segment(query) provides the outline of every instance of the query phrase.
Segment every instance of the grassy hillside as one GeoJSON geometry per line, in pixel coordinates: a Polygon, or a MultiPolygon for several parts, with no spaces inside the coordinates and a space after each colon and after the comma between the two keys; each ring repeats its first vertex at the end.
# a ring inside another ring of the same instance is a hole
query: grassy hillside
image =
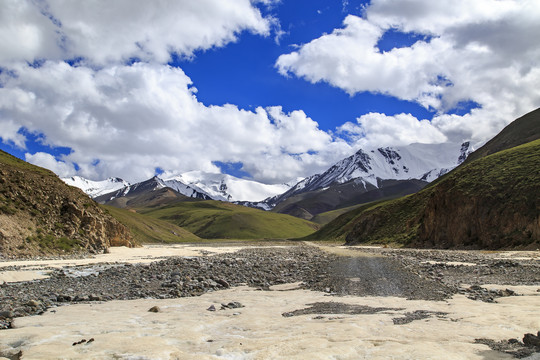
{"type": "Polygon", "coordinates": [[[141,208],[136,211],[148,216],[170,222],[187,230],[202,238],[213,239],[219,238],[228,239],[266,239],[293,238],[305,236],[319,229],[317,224],[287,215],[273,213],[224,202],[214,201],[199,201],[197,202],[180,202],[155,209],[151,208],[141,208]]]}
{"type": "Polygon", "coordinates": [[[169,222],[157,219],[150,216],[146,216],[132,211],[105,205],[100,206],[130,230],[135,240],[140,244],[149,243],[168,243],[191,242],[201,239],[192,233],[184,229],[169,222]]]}
{"type": "Polygon", "coordinates": [[[461,166],[448,174],[435,185],[424,189],[418,193],[394,200],[368,204],[339,217],[308,238],[317,240],[330,239],[344,240],[348,243],[391,243],[408,246],[450,248],[501,248],[537,246],[540,241],[539,215],[540,203],[540,139],[532,142],[485,157],[461,166]]]}

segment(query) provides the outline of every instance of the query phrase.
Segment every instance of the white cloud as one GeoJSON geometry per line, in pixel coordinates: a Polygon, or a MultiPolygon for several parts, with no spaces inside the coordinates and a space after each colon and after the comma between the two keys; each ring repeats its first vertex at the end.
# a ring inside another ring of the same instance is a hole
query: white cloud
{"type": "Polygon", "coordinates": [[[398,114],[394,116],[389,116],[379,113],[369,113],[357,118],[357,125],[349,122],[340,127],[339,131],[346,134],[360,146],[373,147],[395,145],[393,146],[404,145],[418,142],[425,143],[441,143],[448,140],[445,135],[434,126],[427,120],[420,121],[415,117],[409,114],[398,114]]]}
{"type": "MultiPolygon", "coordinates": [[[[292,53],[280,56],[276,63],[279,72],[285,75],[293,74],[314,83],[324,81],[353,95],[365,91],[385,94],[405,100],[413,101],[438,112],[431,124],[452,140],[472,137],[476,140],[486,140],[513,119],[540,106],[540,45],[535,34],[540,33],[540,3],[531,1],[490,0],[444,2],[427,0],[409,0],[405,1],[373,0],[365,10],[365,18],[350,15],[345,18],[343,28],[313,40],[292,53]],[[409,47],[396,48],[382,53],[377,47],[378,41],[388,29],[431,35],[431,40],[417,42],[409,47]],[[444,115],[463,101],[477,102],[482,107],[464,116],[444,115]]],[[[387,136],[392,136],[392,129],[388,128],[387,136]]],[[[427,133],[426,142],[431,140],[427,133]]]]}
{"type": "MultiPolygon", "coordinates": [[[[130,66],[121,65],[98,70],[81,67],[74,67],[62,62],[46,62],[37,69],[24,64],[14,67],[18,75],[14,77],[6,77],[0,92],[0,111],[3,117],[16,118],[20,126],[45,135],[44,145],[71,147],[74,151],[60,159],[66,164],[76,163],[80,168],[78,174],[95,180],[111,176],[120,176],[132,181],[142,180],[153,175],[156,167],[173,172],[194,170],[216,171],[213,161],[242,162],[256,180],[278,182],[322,170],[324,165],[310,157],[319,152],[318,157],[335,161],[351,152],[350,146],[318,128],[318,124],[301,111],[286,113],[279,107],[248,111],[229,104],[222,106],[206,106],[197,100],[189,78],[180,69],[154,64],[137,63],[130,66]]],[[[65,173],[67,168],[40,154],[39,158],[27,157],[40,165],[65,173]]]]}
{"type": "Polygon", "coordinates": [[[25,156],[25,160],[30,163],[41,167],[46,168],[52,171],[61,177],[67,177],[72,176],[77,172],[72,164],[57,160],[51,154],[40,152],[34,154],[26,153],[25,156]]]}
{"type": "Polygon", "coordinates": [[[3,143],[8,144],[13,143],[17,148],[25,149],[26,145],[26,140],[25,136],[19,133],[20,125],[11,120],[6,119],[0,122],[0,132],[3,143]]]}
{"type": "Polygon", "coordinates": [[[26,0],[3,0],[0,15],[0,65],[22,60],[32,62],[36,59],[60,60],[81,57],[93,64],[104,65],[136,58],[146,61],[156,61],[164,63],[170,60],[170,53],[175,52],[184,56],[191,56],[194,51],[222,46],[236,39],[239,33],[246,30],[263,35],[269,35],[270,21],[262,16],[259,10],[248,0],[233,0],[229,1],[213,0],[182,1],[170,0],[156,2],[143,0],[92,0],[82,1],[60,0],[34,1],[26,0]]]}

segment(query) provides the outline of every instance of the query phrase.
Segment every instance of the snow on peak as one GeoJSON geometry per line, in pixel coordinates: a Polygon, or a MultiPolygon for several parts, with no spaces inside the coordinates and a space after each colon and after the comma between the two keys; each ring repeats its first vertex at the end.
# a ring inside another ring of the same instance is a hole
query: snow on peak
{"type": "Polygon", "coordinates": [[[286,191],[291,187],[286,184],[279,184],[273,185],[265,184],[250,180],[242,179],[227,174],[215,173],[211,173],[200,171],[192,171],[180,174],[168,176],[163,180],[170,188],[175,183],[181,183],[208,194],[213,200],[232,201],[260,201],[272,196],[280,194],[286,191]]]}
{"type": "Polygon", "coordinates": [[[130,183],[118,178],[111,177],[105,180],[99,181],[95,181],[89,180],[79,176],[72,176],[74,177],[62,178],[62,180],[68,185],[76,187],[80,189],[93,198],[121,189],[130,185],[130,183]]]}
{"type": "Polygon", "coordinates": [[[426,181],[431,181],[443,175],[464,161],[468,155],[473,150],[469,142],[461,143],[423,144],[417,143],[404,146],[361,149],[354,154],[336,163],[323,173],[310,176],[299,182],[285,193],[266,200],[272,206],[296,194],[312,191],[328,187],[334,184],[345,183],[354,179],[360,179],[364,184],[368,183],[378,188],[378,179],[389,180],[387,179],[399,180],[420,179],[426,181]]]}

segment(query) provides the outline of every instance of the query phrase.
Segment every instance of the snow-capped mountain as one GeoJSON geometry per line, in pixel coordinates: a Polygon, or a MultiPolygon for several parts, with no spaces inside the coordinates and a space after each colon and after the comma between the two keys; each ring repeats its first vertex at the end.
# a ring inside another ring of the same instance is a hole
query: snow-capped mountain
{"type": "Polygon", "coordinates": [[[261,201],[267,198],[281,194],[287,191],[292,186],[285,184],[277,184],[271,185],[249,180],[238,178],[230,175],[217,173],[210,173],[199,171],[192,171],[164,178],[164,183],[168,186],[178,191],[175,187],[178,183],[193,188],[208,194],[212,199],[232,202],[237,201],[261,201]]]}
{"type": "Polygon", "coordinates": [[[378,188],[382,180],[420,180],[429,182],[444,174],[463,162],[472,150],[470,142],[461,144],[452,143],[434,144],[412,144],[407,146],[366,149],[359,150],[354,154],[338,162],[323,173],[308,177],[298,182],[292,187],[290,183],[269,185],[224,174],[195,171],[160,177],[156,176],[143,182],[132,185],[116,178],[112,178],[99,182],[91,181],[77,176],[63,180],[70,185],[77,186],[94,198],[99,197],[102,202],[125,196],[133,196],[134,193],[148,192],[168,187],[187,197],[235,202],[248,206],[257,207],[269,210],[286,199],[298,194],[323,189],[355,180],[355,184],[363,186],[367,192],[368,188],[378,188]]]}
{"type": "Polygon", "coordinates": [[[340,161],[321,174],[317,174],[306,178],[298,183],[284,194],[264,200],[271,207],[290,197],[298,194],[325,188],[333,185],[342,184],[355,179],[360,182],[378,187],[379,180],[401,180],[418,179],[430,182],[449,171],[463,162],[472,150],[469,141],[461,144],[453,143],[431,144],[421,144],[417,143],[399,147],[389,147],[370,149],[360,149],[354,154],[340,161]]]}
{"type": "Polygon", "coordinates": [[[193,171],[177,175],[173,175],[162,178],[156,176],[148,180],[134,184],[130,184],[119,179],[112,187],[114,178],[98,182],[91,181],[80,177],[62,179],[68,184],[80,188],[93,198],[101,197],[99,201],[110,201],[121,196],[131,196],[135,193],[152,191],[167,187],[172,189],[179,193],[188,197],[209,200],[234,201],[261,201],[267,198],[281,194],[287,191],[293,185],[287,184],[281,184],[269,185],[250,180],[241,179],[230,175],[215,173],[208,173],[200,171],[193,171]]]}
{"type": "Polygon", "coordinates": [[[209,195],[199,189],[191,187],[180,182],[176,181],[171,181],[167,182],[156,176],[145,181],[126,186],[113,192],[104,195],[97,199],[95,199],[101,202],[108,202],[120,197],[134,196],[165,188],[170,188],[183,195],[188,197],[206,200],[212,199],[209,195]]]}
{"type": "Polygon", "coordinates": [[[89,180],[79,176],[72,176],[74,177],[62,178],[62,180],[67,184],[79,188],[91,197],[93,198],[115,191],[127,186],[130,186],[130,183],[119,178],[112,177],[105,180],[99,181],[95,181],[89,180]]]}

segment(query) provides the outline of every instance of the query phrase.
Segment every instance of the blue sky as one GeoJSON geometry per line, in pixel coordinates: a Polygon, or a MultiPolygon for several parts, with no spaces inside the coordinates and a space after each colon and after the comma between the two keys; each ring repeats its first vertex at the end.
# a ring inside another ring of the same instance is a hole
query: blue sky
{"type": "Polygon", "coordinates": [[[123,0],[110,3],[103,0],[64,3],[58,0],[29,1],[5,0],[0,8],[0,149],[64,176],[79,175],[96,180],[116,175],[130,181],[144,180],[157,172],[169,174],[193,170],[218,171],[274,184],[319,172],[362,147],[406,145],[415,142],[430,143],[472,141],[477,144],[487,141],[513,119],[540,106],[540,45],[533,39],[540,30],[540,5],[534,2],[484,0],[435,2],[427,0],[317,1],[300,0],[166,1],[159,4],[123,0]]]}

